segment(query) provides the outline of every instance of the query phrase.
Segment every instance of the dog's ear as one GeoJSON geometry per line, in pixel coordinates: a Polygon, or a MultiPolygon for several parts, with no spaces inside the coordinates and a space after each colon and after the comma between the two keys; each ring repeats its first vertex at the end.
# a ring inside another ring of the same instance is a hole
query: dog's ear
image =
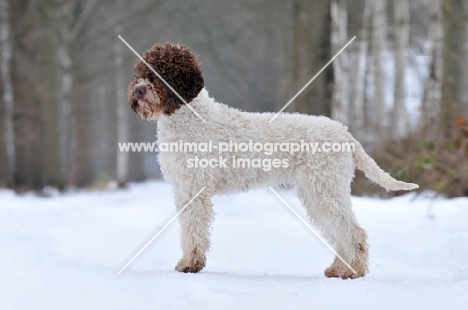
{"type": "Polygon", "coordinates": [[[161,106],[164,114],[166,115],[170,115],[174,113],[183,103],[178,96],[173,93],[168,87],[160,82],[163,96],[160,96],[161,106]]]}
{"type": "Polygon", "coordinates": [[[178,88],[175,88],[179,93],[186,101],[188,103],[198,96],[198,95],[204,86],[204,79],[202,73],[201,68],[196,55],[187,48],[185,47],[180,49],[186,49],[189,51],[183,51],[184,56],[180,58],[182,59],[181,67],[182,69],[180,81],[174,85],[178,88]]]}

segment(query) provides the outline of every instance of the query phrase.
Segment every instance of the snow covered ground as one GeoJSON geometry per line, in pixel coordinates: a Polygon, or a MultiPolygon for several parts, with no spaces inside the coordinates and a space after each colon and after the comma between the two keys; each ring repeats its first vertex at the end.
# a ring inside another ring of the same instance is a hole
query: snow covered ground
{"type": "MultiPolygon", "coordinates": [[[[179,226],[176,221],[118,277],[116,272],[175,214],[170,186],[159,181],[133,185],[127,190],[103,192],[82,192],[47,198],[31,196],[17,196],[8,191],[0,190],[0,309],[290,309],[468,309],[468,199],[439,199],[434,202],[432,221],[426,215],[431,200],[410,195],[389,200],[353,198],[358,219],[369,235],[371,259],[369,276],[356,280],[327,279],[322,273],[334,256],[273,194],[265,190],[214,199],[217,216],[213,226],[213,248],[209,255],[206,268],[200,274],[180,274],[173,270],[180,253],[178,235],[179,226]]],[[[306,216],[292,190],[278,191],[301,215],[306,216]]]]}

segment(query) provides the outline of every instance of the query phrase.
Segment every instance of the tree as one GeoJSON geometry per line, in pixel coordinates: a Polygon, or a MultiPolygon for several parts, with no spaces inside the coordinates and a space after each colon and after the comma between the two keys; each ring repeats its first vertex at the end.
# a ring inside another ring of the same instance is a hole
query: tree
{"type": "Polygon", "coordinates": [[[365,136],[365,112],[364,88],[365,82],[366,64],[368,45],[369,22],[372,10],[371,4],[372,4],[371,0],[364,0],[364,12],[362,16],[362,21],[357,39],[358,43],[358,48],[356,66],[354,71],[353,84],[353,91],[352,98],[350,102],[351,116],[352,122],[350,123],[352,132],[358,140],[364,140],[365,136]]]}
{"type": "Polygon", "coordinates": [[[385,82],[386,80],[384,64],[384,54],[386,46],[387,23],[386,18],[386,0],[375,0],[373,8],[372,25],[372,51],[374,66],[374,92],[373,105],[375,109],[375,121],[374,125],[377,130],[379,140],[380,139],[384,139],[385,101],[385,82]]]}
{"type": "MultiPolygon", "coordinates": [[[[348,53],[346,49],[332,62],[334,73],[334,83],[331,110],[331,117],[345,124],[349,124],[349,68],[348,53]]],[[[347,15],[346,2],[343,0],[331,0],[331,49],[333,56],[348,42],[347,25],[348,20],[347,15]]]]}
{"type": "Polygon", "coordinates": [[[45,42],[44,38],[43,23],[39,9],[39,1],[31,0],[29,1],[9,1],[10,7],[12,42],[12,65],[11,69],[14,101],[14,135],[15,163],[14,184],[15,188],[39,188],[43,183],[43,143],[44,134],[42,125],[43,121],[41,112],[45,97],[44,94],[47,90],[43,73],[44,59],[44,48],[45,42]]]}
{"type": "Polygon", "coordinates": [[[428,77],[426,82],[421,114],[421,122],[423,127],[425,128],[426,136],[433,139],[436,137],[437,125],[438,127],[437,120],[440,108],[442,82],[443,60],[443,25],[442,0],[431,0],[430,7],[429,41],[431,42],[431,60],[429,64],[428,77]]]}
{"type": "Polygon", "coordinates": [[[468,79],[468,1],[461,0],[446,1],[444,8],[444,35],[443,68],[442,99],[439,116],[441,131],[446,137],[450,136],[452,131],[454,121],[458,117],[468,115],[468,88],[465,83],[468,79]]]}
{"type": "Polygon", "coordinates": [[[405,101],[406,95],[405,82],[407,66],[409,39],[409,0],[394,0],[394,25],[395,29],[394,34],[395,48],[395,72],[394,95],[394,100],[391,126],[392,138],[396,140],[402,137],[406,131],[406,108],[405,101]]]}
{"type": "Polygon", "coordinates": [[[2,97],[4,105],[4,129],[5,151],[6,155],[8,172],[7,183],[13,184],[13,180],[15,172],[15,146],[14,123],[14,97],[12,75],[11,71],[12,51],[12,35],[10,21],[10,11],[9,2],[6,0],[0,0],[0,68],[3,91],[2,97]]]}
{"type": "MultiPolygon", "coordinates": [[[[322,1],[294,0],[293,5],[293,68],[292,72],[293,80],[293,87],[297,93],[331,58],[331,30],[330,1],[322,1]]],[[[332,84],[334,80],[333,67],[329,66],[304,90],[302,94],[295,99],[295,110],[301,113],[330,116],[331,114],[332,84]]]]}
{"type": "Polygon", "coordinates": [[[85,2],[83,7],[78,0],[58,0],[57,3],[55,21],[58,33],[57,57],[59,68],[59,81],[60,85],[58,97],[59,99],[59,124],[61,159],[61,167],[62,175],[69,186],[74,184],[76,164],[75,160],[77,139],[76,132],[76,122],[73,112],[73,90],[74,84],[72,44],[76,41],[86,22],[93,12],[97,5],[97,0],[90,0],[85,2]]]}
{"type": "MultiPolygon", "coordinates": [[[[114,45],[115,88],[116,100],[115,104],[116,108],[117,122],[117,142],[128,142],[130,135],[129,129],[128,110],[126,87],[124,63],[124,58],[123,53],[124,46],[121,41],[116,39],[114,45]]],[[[117,182],[122,188],[128,181],[129,159],[129,154],[126,152],[120,152],[117,147],[117,155],[116,174],[117,182]]],[[[117,16],[123,14],[122,10],[123,8],[121,0],[116,3],[117,16]]],[[[121,23],[118,23],[115,27],[115,37],[121,34],[122,30],[121,23]]]]}

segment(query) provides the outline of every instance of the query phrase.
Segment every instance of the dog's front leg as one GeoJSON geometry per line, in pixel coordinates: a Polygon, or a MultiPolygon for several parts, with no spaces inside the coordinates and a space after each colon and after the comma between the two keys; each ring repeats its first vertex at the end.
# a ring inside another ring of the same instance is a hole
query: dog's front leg
{"type": "MultiPolygon", "coordinates": [[[[179,216],[179,220],[181,227],[181,246],[183,253],[182,257],[175,268],[177,271],[186,273],[189,272],[194,273],[198,272],[204,268],[206,263],[206,253],[210,247],[210,235],[211,225],[214,215],[211,199],[208,193],[202,192],[199,196],[194,199],[179,216]]],[[[178,211],[192,198],[183,194],[185,196],[179,196],[177,192],[175,197],[185,197],[177,202],[178,211]]]]}

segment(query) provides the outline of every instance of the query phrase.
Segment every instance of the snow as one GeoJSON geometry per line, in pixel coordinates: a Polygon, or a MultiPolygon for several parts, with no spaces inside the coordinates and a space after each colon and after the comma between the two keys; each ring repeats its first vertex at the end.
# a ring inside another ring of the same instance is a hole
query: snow
{"type": "MultiPolygon", "coordinates": [[[[77,192],[44,198],[31,195],[19,196],[8,190],[0,190],[0,309],[330,309],[468,309],[468,198],[432,200],[412,194],[388,200],[353,197],[357,218],[369,234],[370,250],[370,273],[364,278],[353,280],[329,279],[322,274],[334,256],[273,194],[265,190],[214,199],[217,216],[213,226],[213,250],[209,253],[207,267],[200,274],[180,274],[173,269],[181,253],[178,242],[179,224],[174,222],[118,277],[117,272],[175,213],[170,185],[154,181],[132,185],[129,189],[103,192],[77,192]],[[432,203],[432,220],[426,215],[432,203]]],[[[301,215],[306,216],[292,190],[278,191],[301,215]]]]}

